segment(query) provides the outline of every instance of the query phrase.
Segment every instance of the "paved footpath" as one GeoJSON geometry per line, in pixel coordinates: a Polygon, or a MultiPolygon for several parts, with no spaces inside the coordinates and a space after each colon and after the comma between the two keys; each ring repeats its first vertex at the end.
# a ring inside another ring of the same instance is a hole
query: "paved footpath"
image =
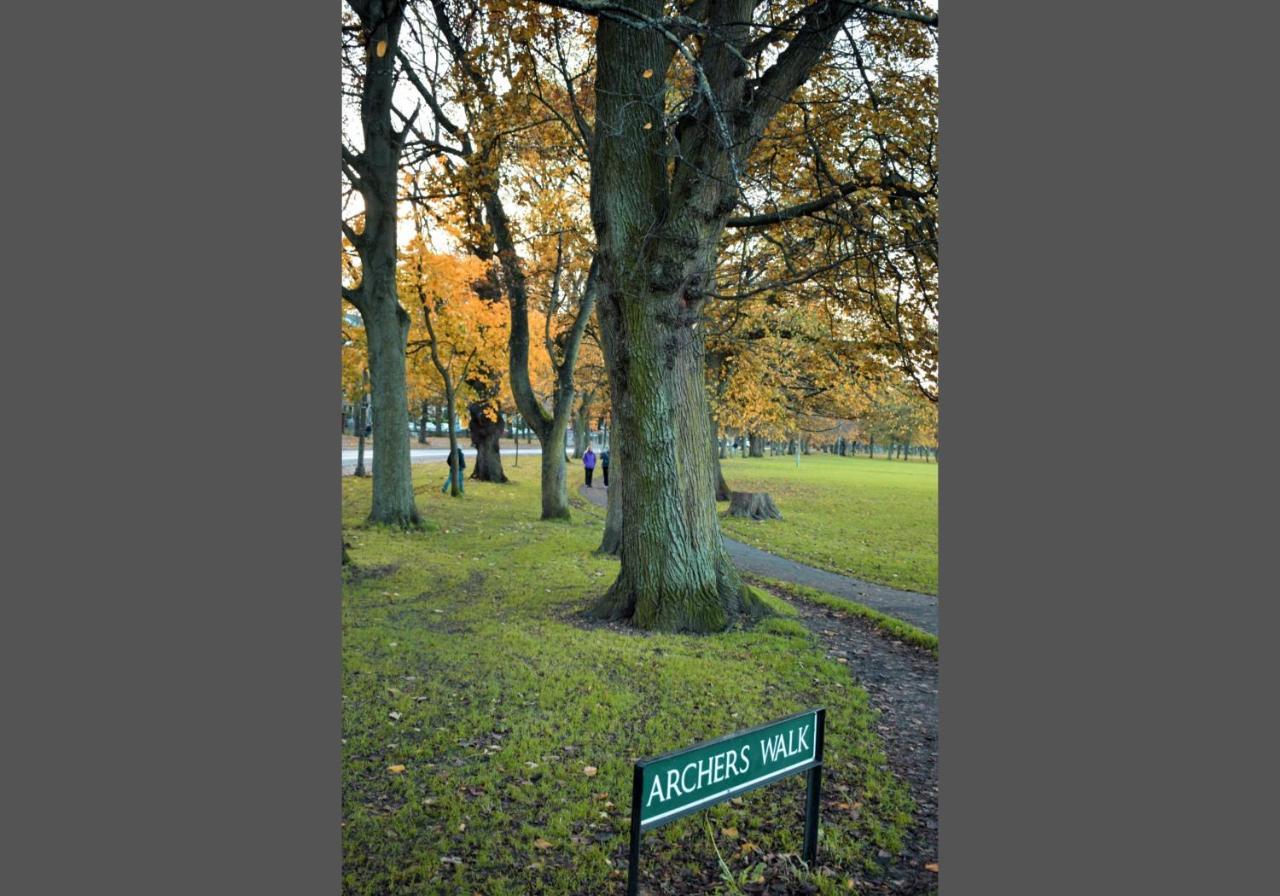
{"type": "MultiPolygon", "coordinates": [[[[938,635],[938,597],[900,590],[823,570],[775,555],[725,536],[724,541],[731,557],[740,570],[756,575],[811,587],[858,603],[911,624],[934,635],[938,635]]],[[[586,488],[584,484],[578,491],[582,496],[601,508],[607,506],[607,490],[602,487],[586,488]]]]}

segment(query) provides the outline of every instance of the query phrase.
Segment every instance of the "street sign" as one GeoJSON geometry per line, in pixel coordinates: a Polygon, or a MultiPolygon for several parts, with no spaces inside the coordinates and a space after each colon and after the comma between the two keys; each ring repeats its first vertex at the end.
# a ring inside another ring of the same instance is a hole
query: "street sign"
{"type": "Polygon", "coordinates": [[[641,833],[785,777],[803,772],[808,774],[804,859],[812,865],[816,858],[816,842],[826,708],[817,708],[636,763],[633,776],[631,844],[628,894],[638,892],[638,858],[641,833]]]}

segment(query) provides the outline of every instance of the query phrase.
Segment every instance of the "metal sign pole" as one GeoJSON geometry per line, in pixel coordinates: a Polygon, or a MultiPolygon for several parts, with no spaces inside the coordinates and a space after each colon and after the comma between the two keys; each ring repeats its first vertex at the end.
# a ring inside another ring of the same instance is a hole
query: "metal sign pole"
{"type": "Polygon", "coordinates": [[[627,892],[628,896],[638,896],[639,876],[638,864],[641,835],[641,815],[642,783],[643,771],[637,764],[633,770],[632,802],[630,848],[627,892]]]}
{"type": "Polygon", "coordinates": [[[805,826],[803,854],[804,860],[811,870],[816,863],[816,856],[820,807],[822,766],[824,746],[825,722],[825,707],[817,710],[815,738],[815,759],[817,764],[807,771],[807,788],[805,826]]]}

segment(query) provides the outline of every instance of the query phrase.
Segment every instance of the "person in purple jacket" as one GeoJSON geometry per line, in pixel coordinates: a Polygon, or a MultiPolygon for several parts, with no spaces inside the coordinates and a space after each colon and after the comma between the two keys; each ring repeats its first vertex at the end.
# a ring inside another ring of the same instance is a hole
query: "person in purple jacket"
{"type": "Polygon", "coordinates": [[[592,487],[592,480],[594,469],[596,465],[596,456],[591,448],[588,447],[582,458],[585,472],[585,483],[588,488],[592,487]]]}

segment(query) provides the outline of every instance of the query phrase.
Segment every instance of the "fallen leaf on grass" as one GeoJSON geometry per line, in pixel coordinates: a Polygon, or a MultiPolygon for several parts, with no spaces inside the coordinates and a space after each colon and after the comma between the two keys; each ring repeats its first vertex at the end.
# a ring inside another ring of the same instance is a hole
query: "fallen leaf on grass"
{"type": "Polygon", "coordinates": [[[925,870],[935,873],[939,873],[939,864],[935,862],[931,863],[924,864],[925,870]]]}
{"type": "Polygon", "coordinates": [[[534,846],[539,849],[544,850],[552,848],[553,844],[549,841],[540,837],[534,840],[534,846]]]}
{"type": "Polygon", "coordinates": [[[586,766],[583,770],[584,774],[589,777],[593,777],[597,774],[598,770],[595,766],[586,766]]]}
{"type": "Polygon", "coordinates": [[[462,864],[461,858],[456,856],[444,856],[440,859],[442,863],[458,866],[462,864]]]}
{"type": "Polygon", "coordinates": [[[395,764],[388,766],[388,772],[392,774],[400,774],[404,772],[406,768],[404,764],[395,764]]]}
{"type": "Polygon", "coordinates": [[[399,721],[403,716],[397,711],[392,711],[388,713],[390,718],[395,721],[399,721]]]}

